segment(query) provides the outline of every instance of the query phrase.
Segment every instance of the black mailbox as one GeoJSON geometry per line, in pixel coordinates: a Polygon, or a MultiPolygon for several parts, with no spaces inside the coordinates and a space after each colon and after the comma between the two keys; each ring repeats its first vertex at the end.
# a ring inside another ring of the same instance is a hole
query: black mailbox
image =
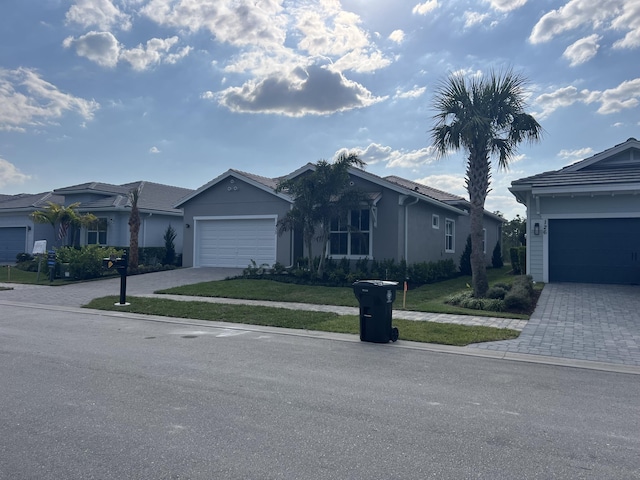
{"type": "Polygon", "coordinates": [[[121,278],[120,287],[120,303],[116,303],[115,305],[129,305],[126,301],[126,282],[128,261],[127,256],[125,251],[122,256],[117,258],[114,254],[108,258],[103,258],[103,268],[107,269],[111,269],[115,268],[119,273],[121,278]]]}
{"type": "Polygon", "coordinates": [[[392,304],[396,297],[398,282],[375,280],[361,280],[353,284],[354,293],[359,302],[360,324],[360,340],[379,343],[387,343],[391,341],[395,342],[398,338],[398,329],[392,326],[392,304]]]}

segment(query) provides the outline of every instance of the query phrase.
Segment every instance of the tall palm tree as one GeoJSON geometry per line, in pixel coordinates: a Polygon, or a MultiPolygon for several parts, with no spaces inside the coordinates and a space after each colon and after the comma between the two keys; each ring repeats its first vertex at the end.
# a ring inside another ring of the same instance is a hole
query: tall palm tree
{"type": "Polygon", "coordinates": [[[142,183],[136,188],[132,189],[129,193],[129,201],[131,208],[131,210],[128,222],[130,233],[130,250],[128,260],[128,264],[134,271],[138,268],[139,260],[138,250],[139,240],[139,233],[141,222],[138,205],[139,200],[143,184],[142,183]]]}
{"type": "Polygon", "coordinates": [[[542,128],[533,116],[525,112],[526,78],[510,70],[503,72],[491,71],[488,76],[474,77],[470,79],[454,73],[436,89],[433,105],[437,113],[434,117],[435,123],[430,132],[433,144],[440,156],[446,156],[451,150],[467,152],[468,156],[465,180],[470,202],[470,228],[472,248],[471,259],[473,292],[476,297],[484,296],[488,288],[488,282],[482,245],[483,239],[483,216],[485,200],[489,191],[491,172],[491,156],[497,156],[499,169],[506,169],[517,150],[517,146],[524,141],[535,142],[541,140],[542,128]]]}

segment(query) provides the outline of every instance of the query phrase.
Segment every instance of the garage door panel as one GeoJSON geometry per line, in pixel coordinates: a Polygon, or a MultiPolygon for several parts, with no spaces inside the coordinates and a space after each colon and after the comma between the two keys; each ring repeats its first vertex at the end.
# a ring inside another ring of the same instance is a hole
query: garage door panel
{"type": "Polygon", "coordinates": [[[16,261],[16,256],[21,253],[25,253],[26,237],[26,227],[0,227],[0,262],[7,263],[12,263],[16,261]]]}
{"type": "Polygon", "coordinates": [[[640,284],[640,219],[632,218],[606,219],[555,219],[549,221],[549,281],[556,282],[604,283],[611,284],[640,284]]]}
{"type": "Polygon", "coordinates": [[[275,218],[235,218],[227,219],[197,220],[197,236],[194,264],[200,266],[212,266],[242,268],[247,267],[253,260],[258,264],[266,263],[270,265],[275,264],[276,250],[276,231],[275,218]]]}

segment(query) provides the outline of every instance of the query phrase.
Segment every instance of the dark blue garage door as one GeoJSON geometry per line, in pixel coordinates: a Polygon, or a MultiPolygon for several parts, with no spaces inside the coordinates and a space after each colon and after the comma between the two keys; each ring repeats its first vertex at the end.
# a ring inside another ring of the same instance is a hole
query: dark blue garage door
{"type": "Polygon", "coordinates": [[[17,254],[25,252],[26,234],[26,227],[0,227],[0,262],[5,263],[15,263],[17,254]]]}
{"type": "Polygon", "coordinates": [[[570,282],[616,284],[640,284],[640,218],[621,218],[619,219],[567,219],[549,220],[549,282],[570,282]]]}

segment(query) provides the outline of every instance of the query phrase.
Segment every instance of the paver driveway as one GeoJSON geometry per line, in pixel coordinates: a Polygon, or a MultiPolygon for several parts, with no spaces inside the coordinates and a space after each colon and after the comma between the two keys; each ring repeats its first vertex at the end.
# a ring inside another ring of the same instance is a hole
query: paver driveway
{"type": "Polygon", "coordinates": [[[535,311],[525,328],[517,339],[473,345],[472,348],[539,355],[620,364],[640,366],[640,286],[560,283],[547,284],[544,288],[535,311]]]}

